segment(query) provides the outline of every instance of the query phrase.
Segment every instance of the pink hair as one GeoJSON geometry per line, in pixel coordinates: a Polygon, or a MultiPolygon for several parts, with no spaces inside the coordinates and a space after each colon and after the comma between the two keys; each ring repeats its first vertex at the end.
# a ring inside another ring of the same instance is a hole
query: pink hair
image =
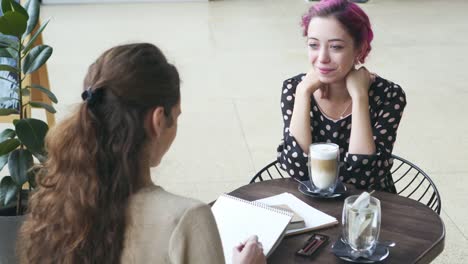
{"type": "Polygon", "coordinates": [[[307,13],[302,16],[301,26],[303,27],[303,35],[307,37],[308,27],[311,19],[315,17],[327,17],[332,16],[340,22],[353,39],[356,46],[361,48],[361,52],[358,57],[359,62],[363,63],[371,50],[371,46],[370,44],[373,38],[373,33],[368,16],[366,14],[359,6],[346,0],[323,0],[309,8],[307,13]]]}

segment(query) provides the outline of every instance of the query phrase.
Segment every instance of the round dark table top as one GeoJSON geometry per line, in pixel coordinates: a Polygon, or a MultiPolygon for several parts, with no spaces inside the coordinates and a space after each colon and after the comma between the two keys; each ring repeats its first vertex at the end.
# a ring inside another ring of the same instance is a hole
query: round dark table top
{"type": "MultiPolygon", "coordinates": [[[[444,250],[445,228],[439,215],[423,204],[408,198],[384,192],[376,192],[372,195],[380,200],[382,213],[381,224],[381,230],[379,240],[391,240],[396,242],[396,246],[390,249],[390,255],[382,263],[429,263],[444,250]]],[[[335,217],[340,223],[335,226],[298,235],[285,237],[268,259],[268,263],[348,263],[336,257],[331,251],[331,246],[341,235],[341,218],[344,199],[348,196],[361,193],[361,190],[356,190],[352,185],[347,185],[348,191],[344,196],[332,199],[322,199],[306,196],[298,191],[298,183],[291,179],[276,179],[245,185],[228,194],[251,201],[287,192],[292,194],[311,206],[335,217]],[[330,238],[327,244],[310,258],[298,256],[295,253],[313,233],[325,234],[330,238]]]]}

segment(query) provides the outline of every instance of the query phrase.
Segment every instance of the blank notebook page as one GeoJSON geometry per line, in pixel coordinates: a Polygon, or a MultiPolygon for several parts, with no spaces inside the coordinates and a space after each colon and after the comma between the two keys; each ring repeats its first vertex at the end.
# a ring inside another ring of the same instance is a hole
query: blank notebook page
{"type": "Polygon", "coordinates": [[[226,264],[232,263],[232,254],[233,248],[243,242],[252,235],[257,235],[263,246],[265,255],[269,255],[274,249],[279,241],[283,237],[284,232],[292,217],[292,213],[283,210],[272,208],[257,202],[251,202],[225,194],[220,196],[212,207],[212,209],[221,238],[226,264]]]}
{"type": "Polygon", "coordinates": [[[294,212],[304,218],[305,224],[304,228],[295,229],[286,231],[286,235],[298,234],[309,231],[323,228],[339,224],[336,218],[325,213],[307,204],[292,194],[286,192],[281,194],[257,200],[257,202],[263,203],[271,206],[281,204],[285,204],[289,206],[294,212]]]}

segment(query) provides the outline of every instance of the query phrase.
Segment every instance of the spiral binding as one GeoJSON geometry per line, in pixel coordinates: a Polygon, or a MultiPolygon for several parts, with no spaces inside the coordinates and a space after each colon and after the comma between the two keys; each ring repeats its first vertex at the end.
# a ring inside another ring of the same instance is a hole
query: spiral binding
{"type": "Polygon", "coordinates": [[[227,194],[222,194],[224,197],[238,201],[258,207],[271,211],[285,215],[291,217],[295,214],[294,213],[290,211],[272,207],[263,203],[258,202],[254,201],[248,201],[241,198],[237,197],[227,194]]]}

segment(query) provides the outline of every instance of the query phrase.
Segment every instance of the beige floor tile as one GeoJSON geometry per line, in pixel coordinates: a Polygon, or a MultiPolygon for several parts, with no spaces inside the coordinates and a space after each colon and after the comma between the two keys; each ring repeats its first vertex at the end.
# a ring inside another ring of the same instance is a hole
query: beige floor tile
{"type": "Polygon", "coordinates": [[[214,181],[209,182],[203,181],[205,182],[185,183],[179,183],[159,181],[156,178],[156,182],[160,184],[165,189],[170,192],[175,193],[179,195],[190,197],[201,201],[207,203],[214,201],[223,193],[228,193],[240,187],[245,184],[245,182],[235,181],[213,182],[214,181]]]}
{"type": "Polygon", "coordinates": [[[436,185],[440,193],[442,202],[442,208],[447,215],[449,216],[453,223],[457,226],[459,231],[461,231],[465,238],[468,238],[468,220],[465,208],[468,203],[468,197],[466,194],[466,190],[465,186],[468,184],[467,173],[436,173],[430,174],[430,177],[434,179],[436,185]]]}
{"type": "Polygon", "coordinates": [[[276,146],[279,144],[282,137],[282,125],[281,114],[279,104],[279,99],[274,101],[269,99],[257,98],[253,98],[249,99],[239,99],[235,100],[236,106],[247,143],[251,152],[255,168],[255,171],[257,171],[276,158],[276,146]]]}
{"type": "Polygon", "coordinates": [[[464,121],[463,123],[465,110],[466,101],[468,97],[468,93],[459,93],[455,97],[453,93],[440,93],[436,95],[430,95],[423,92],[416,91],[412,91],[407,94],[408,102],[409,102],[404,114],[399,131],[397,142],[395,146],[395,152],[420,166],[425,171],[445,173],[458,172],[468,172],[466,165],[468,161],[468,127],[464,121]]]}
{"type": "MultiPolygon", "coordinates": [[[[218,183],[238,181],[247,181],[254,171],[251,158],[238,119],[233,100],[220,100],[201,103],[185,100],[183,104],[182,112],[178,124],[178,135],[172,147],[163,160],[162,164],[152,171],[154,178],[165,183],[176,183],[188,186],[193,183],[218,183]]],[[[218,191],[213,189],[214,194],[218,191]]]]}
{"type": "Polygon", "coordinates": [[[457,227],[451,220],[444,211],[441,216],[445,224],[446,231],[445,244],[444,251],[431,263],[438,264],[463,264],[468,262],[468,252],[466,249],[468,245],[467,239],[462,235],[457,227]]]}
{"type": "Polygon", "coordinates": [[[464,67],[468,62],[468,57],[462,55],[462,50],[468,44],[455,41],[451,43],[434,43],[424,45],[420,42],[416,42],[412,45],[386,45],[383,43],[376,43],[368,61],[369,68],[382,76],[391,80],[399,84],[408,92],[419,91],[419,92],[435,94],[447,93],[466,92],[467,90],[463,85],[467,80],[464,71],[464,67]]]}
{"type": "Polygon", "coordinates": [[[150,4],[84,5],[71,5],[49,6],[43,7],[41,17],[45,19],[52,16],[52,21],[44,32],[46,43],[54,47],[54,54],[50,60],[49,67],[51,86],[60,101],[58,108],[58,117],[61,118],[69,105],[80,101],[82,83],[88,67],[103,51],[115,45],[133,42],[151,42],[156,44],[166,53],[169,60],[177,65],[177,60],[182,62],[193,57],[194,49],[199,57],[209,53],[212,48],[210,44],[209,30],[207,21],[208,3],[190,3],[182,4],[184,8],[181,9],[181,4],[160,4],[150,4]]]}
{"type": "Polygon", "coordinates": [[[247,98],[258,97],[269,98],[273,101],[278,100],[283,80],[294,73],[289,73],[290,70],[283,67],[271,67],[271,65],[292,65],[291,59],[281,56],[259,53],[249,51],[244,53],[238,52],[226,52],[226,54],[214,54],[197,60],[177,62],[177,65],[182,65],[180,69],[183,86],[182,90],[183,96],[192,99],[196,99],[203,101],[219,98],[247,98]]]}
{"type": "MultiPolygon", "coordinates": [[[[445,1],[430,0],[422,2],[415,0],[406,1],[404,0],[371,0],[369,4],[361,5],[370,14],[374,27],[379,35],[386,35],[380,40],[388,44],[411,45],[417,43],[428,45],[441,42],[447,42],[449,38],[443,38],[443,36],[451,36],[466,33],[468,29],[466,25],[467,18],[464,14],[464,9],[467,5],[465,0],[445,1]],[[430,17],[435,19],[426,19],[430,17]],[[393,30],[386,30],[388,28],[393,30]]],[[[468,41],[464,38],[451,39],[451,41],[468,41]]]]}

